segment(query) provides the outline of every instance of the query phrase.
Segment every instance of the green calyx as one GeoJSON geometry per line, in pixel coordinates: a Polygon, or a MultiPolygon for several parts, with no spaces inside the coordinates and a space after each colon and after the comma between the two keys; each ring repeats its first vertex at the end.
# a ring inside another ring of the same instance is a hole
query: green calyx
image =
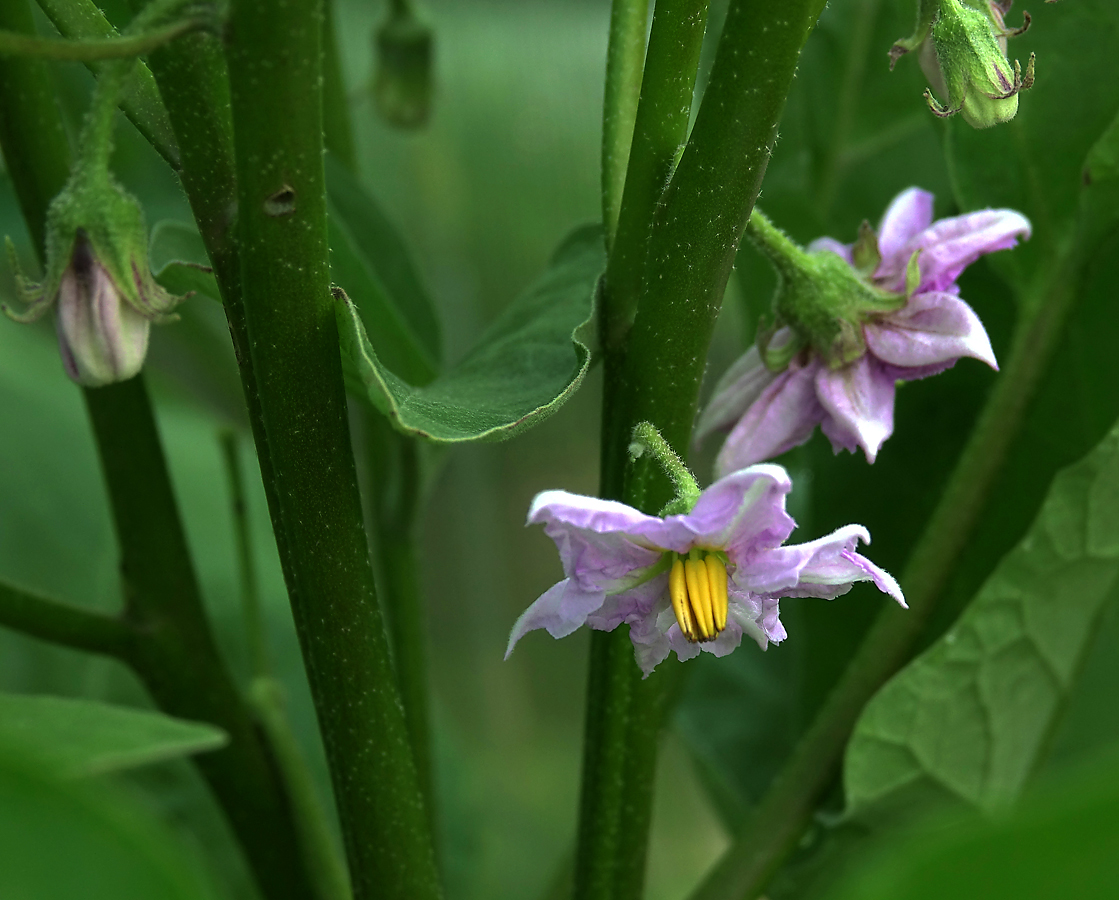
{"type": "Polygon", "coordinates": [[[808,251],[793,242],[759,210],[755,209],[747,226],[747,235],[775,267],[779,280],[774,300],[775,326],[768,329],[759,329],[759,351],[767,367],[774,371],[782,371],[803,347],[809,346],[832,367],[841,367],[861,357],[866,351],[862,325],[875,317],[902,308],[906,302],[906,296],[882,290],[871,281],[881,259],[875,234],[867,223],[863,224],[853,251],[854,266],[832,251],[808,251]],[[778,348],[769,342],[777,326],[789,326],[794,338],[778,348]]]}
{"type": "Polygon", "coordinates": [[[662,517],[671,515],[688,513],[693,509],[701,493],[695,478],[683,461],[652,424],[646,421],[636,424],[628,451],[632,462],[648,453],[658,462],[673,484],[676,496],[658,513],[662,517]]]}
{"type": "Polygon", "coordinates": [[[1019,62],[1010,63],[1006,54],[1007,39],[1023,32],[1029,27],[1030,19],[1026,13],[1022,28],[1008,31],[1003,20],[1003,7],[991,0],[921,0],[917,27],[912,37],[896,42],[891,51],[891,67],[902,54],[915,50],[932,89],[924,93],[930,109],[940,118],[960,114],[974,128],[985,128],[1014,118],[1018,108],[1018,94],[1033,85],[1035,60],[1032,53],[1024,73],[1019,62]],[[944,104],[934,96],[934,92],[947,100],[944,104]]]}

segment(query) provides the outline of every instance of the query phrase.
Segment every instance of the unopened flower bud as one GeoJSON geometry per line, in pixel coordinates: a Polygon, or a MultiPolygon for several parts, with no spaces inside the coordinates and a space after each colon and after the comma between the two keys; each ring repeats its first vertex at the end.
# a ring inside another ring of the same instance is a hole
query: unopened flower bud
{"type": "Polygon", "coordinates": [[[394,9],[376,33],[377,67],[373,87],[374,100],[379,114],[389,123],[401,128],[419,128],[426,123],[430,115],[433,90],[432,77],[433,39],[432,30],[408,9],[394,9]]]}
{"type": "Polygon", "coordinates": [[[1033,85],[1035,59],[1032,53],[1024,73],[1018,61],[1010,62],[1007,57],[1007,38],[1025,31],[1031,21],[1026,13],[1022,28],[1012,31],[1005,28],[1004,17],[1011,3],[998,0],[923,0],[917,31],[911,38],[897,42],[891,52],[891,65],[905,53],[914,49],[932,88],[924,93],[930,109],[938,116],[947,117],[960,113],[973,128],[986,128],[1012,119],[1018,111],[1018,94],[1033,85]],[[934,97],[934,92],[948,102],[944,103],[934,97]]]}
{"type": "Polygon", "coordinates": [[[155,282],[148,263],[146,230],[142,211],[135,199],[109,178],[75,179],[54,199],[47,216],[46,275],[41,284],[32,283],[21,275],[9,242],[9,249],[19,292],[27,308],[19,313],[3,308],[10,317],[22,322],[35,321],[57,305],[57,330],[64,368],[72,380],[86,387],[97,387],[132,378],[141,370],[148,346],[150,323],[170,320],[169,312],[184,297],[174,297],[155,282]]]}

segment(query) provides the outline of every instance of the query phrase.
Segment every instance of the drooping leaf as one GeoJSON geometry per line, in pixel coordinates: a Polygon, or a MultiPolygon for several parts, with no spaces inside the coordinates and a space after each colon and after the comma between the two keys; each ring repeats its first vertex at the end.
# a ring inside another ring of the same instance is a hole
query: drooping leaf
{"type": "Polygon", "coordinates": [[[101,785],[58,780],[47,775],[26,757],[0,753],[0,898],[81,898],[85,900],[123,900],[155,898],[162,900],[212,900],[216,896],[201,867],[177,844],[159,820],[132,804],[128,796],[101,785]]]}
{"type": "Polygon", "coordinates": [[[1115,862],[1119,854],[1119,758],[1114,749],[1091,764],[1027,797],[1012,815],[986,821],[978,817],[935,819],[919,831],[881,844],[825,895],[826,900],[944,900],[948,898],[982,898],[986,900],[1048,900],[1059,897],[1074,897],[1078,900],[1107,900],[1115,895],[1115,862]]]}
{"type": "Polygon", "coordinates": [[[383,364],[371,343],[355,303],[341,296],[336,306],[344,357],[349,363],[349,375],[363,387],[370,401],[401,431],[442,443],[505,439],[549,416],[576,391],[589,366],[593,328],[593,304],[597,281],[605,263],[601,231],[595,226],[577,230],[559,249],[547,271],[491,325],[471,352],[459,363],[425,386],[409,385],[383,364]]]}
{"type": "Polygon", "coordinates": [[[63,776],[87,776],[136,767],[219,748],[226,743],[226,736],[221,730],[209,724],[184,721],[160,713],[112,705],[84,699],[43,696],[29,696],[0,693],[0,750],[21,752],[38,760],[46,768],[63,776]]]}
{"type": "Polygon", "coordinates": [[[326,161],[332,280],[345,290],[358,309],[363,321],[376,324],[372,338],[374,348],[386,367],[410,383],[422,384],[431,380],[440,365],[442,353],[439,320],[432,301],[405,242],[373,197],[341,163],[328,154],[326,161]]]}
{"type": "Polygon", "coordinates": [[[851,812],[918,780],[928,779],[978,808],[997,808],[1015,799],[1039,760],[1045,743],[1069,695],[1095,632],[1103,606],[1119,574],[1119,432],[1117,428],[1085,459],[1057,475],[1038,517],[1022,542],[1002,560],[958,622],[929,649],[896,675],[865,708],[846,751],[844,779],[851,812]]]}

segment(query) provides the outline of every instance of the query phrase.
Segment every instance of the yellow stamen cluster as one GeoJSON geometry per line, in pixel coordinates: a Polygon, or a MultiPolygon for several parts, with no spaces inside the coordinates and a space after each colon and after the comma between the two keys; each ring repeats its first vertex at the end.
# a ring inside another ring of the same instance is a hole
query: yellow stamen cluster
{"type": "Polygon", "coordinates": [[[687,559],[676,557],[669,572],[669,592],[677,622],[685,638],[692,643],[712,641],[726,628],[728,603],[727,574],[724,562],[715,554],[692,551],[687,559]]]}

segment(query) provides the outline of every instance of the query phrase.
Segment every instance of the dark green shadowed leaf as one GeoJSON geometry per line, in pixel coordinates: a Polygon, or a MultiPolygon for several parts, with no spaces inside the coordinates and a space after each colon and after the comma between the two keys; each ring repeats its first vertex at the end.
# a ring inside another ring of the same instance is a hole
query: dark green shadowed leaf
{"type": "Polygon", "coordinates": [[[506,309],[461,362],[424,387],[409,385],[383,365],[369,339],[355,304],[340,296],[336,306],[344,358],[350,378],[363,386],[371,402],[402,432],[445,443],[506,439],[551,415],[576,391],[589,366],[592,342],[594,294],[605,260],[600,228],[588,227],[576,231],[558,250],[550,266],[535,285],[506,309]]]}
{"type": "Polygon", "coordinates": [[[1026,537],[1002,560],[955,626],[890,681],[864,709],[846,753],[844,779],[851,812],[919,780],[928,779],[975,807],[997,808],[1016,798],[1034,768],[1075,683],[1119,570],[1119,430],[1113,430],[1094,452],[1056,477],[1038,516],[1026,537]]]}
{"type": "Polygon", "coordinates": [[[90,700],[58,697],[0,694],[0,752],[18,751],[36,759],[44,768],[63,776],[87,776],[136,767],[219,748],[227,742],[222,730],[208,724],[183,721],[159,713],[106,704],[90,700]]]}
{"type": "Polygon", "coordinates": [[[129,797],[100,785],[57,780],[48,776],[24,756],[0,753],[0,896],[8,900],[52,900],[66,898],[97,900],[214,900],[215,895],[196,860],[185,854],[158,820],[129,802],[129,797]]]}
{"type": "MultiPolygon", "coordinates": [[[[442,359],[440,324],[434,305],[405,242],[374,199],[343,165],[328,154],[326,163],[332,280],[345,289],[367,323],[378,321],[377,331],[392,328],[392,339],[410,344],[401,353],[415,353],[430,372],[426,380],[430,380],[442,359]],[[373,316],[388,316],[390,320],[383,325],[373,316]]],[[[397,369],[387,357],[377,336],[373,344],[391,370],[408,379],[408,373],[397,369]]]]}
{"type": "Polygon", "coordinates": [[[1012,815],[989,821],[978,817],[935,819],[919,832],[885,842],[825,895],[826,900],[947,900],[953,898],[981,898],[985,900],[1047,900],[1070,897],[1079,900],[1109,900],[1116,895],[1116,861],[1119,857],[1119,757],[1113,747],[1110,753],[1025,798],[1012,815]]]}

